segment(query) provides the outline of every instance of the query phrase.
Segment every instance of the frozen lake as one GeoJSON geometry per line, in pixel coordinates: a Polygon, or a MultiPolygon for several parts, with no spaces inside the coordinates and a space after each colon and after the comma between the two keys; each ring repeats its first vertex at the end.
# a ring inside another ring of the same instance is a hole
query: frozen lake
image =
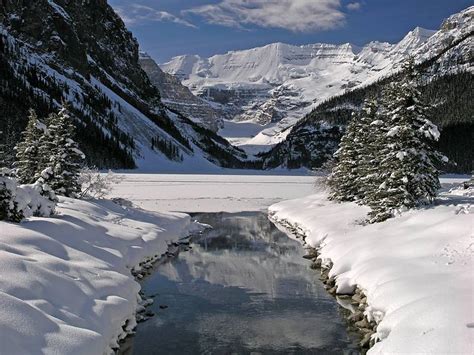
{"type": "Polygon", "coordinates": [[[268,206],[283,200],[292,199],[309,195],[315,192],[315,185],[316,177],[312,176],[246,175],[198,175],[176,174],[121,174],[124,178],[122,182],[114,187],[111,197],[121,197],[132,201],[137,205],[147,210],[160,211],[203,212],[220,212],[259,211],[266,210],[268,206]]]}

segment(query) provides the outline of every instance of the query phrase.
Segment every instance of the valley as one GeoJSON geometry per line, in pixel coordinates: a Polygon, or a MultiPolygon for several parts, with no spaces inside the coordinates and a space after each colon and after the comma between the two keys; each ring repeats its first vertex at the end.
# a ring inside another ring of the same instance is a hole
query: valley
{"type": "Polygon", "coordinates": [[[391,2],[346,0],[139,0],[0,0],[0,355],[288,354],[471,354],[474,347],[474,237],[473,233],[474,193],[474,6],[466,0],[428,0],[391,2]]]}

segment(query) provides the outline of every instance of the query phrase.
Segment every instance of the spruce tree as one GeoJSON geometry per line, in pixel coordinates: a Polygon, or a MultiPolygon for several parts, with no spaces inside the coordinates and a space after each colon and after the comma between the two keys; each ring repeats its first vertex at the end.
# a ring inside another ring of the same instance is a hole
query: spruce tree
{"type": "Polygon", "coordinates": [[[10,205],[11,198],[11,194],[6,184],[8,176],[10,175],[10,170],[6,168],[5,163],[5,146],[0,143],[0,220],[6,220],[8,216],[8,212],[10,205]]]}
{"type": "Polygon", "coordinates": [[[49,184],[56,194],[71,197],[76,197],[79,192],[81,187],[79,182],[80,164],[84,158],[84,154],[80,151],[77,144],[73,139],[74,131],[74,127],[67,109],[64,107],[56,114],[51,114],[49,118],[48,127],[49,133],[51,137],[51,153],[49,163],[52,169],[52,174],[47,170],[43,176],[47,177],[46,182],[49,184]]]}
{"type": "Polygon", "coordinates": [[[22,134],[23,140],[17,144],[15,148],[16,152],[16,160],[14,164],[18,181],[22,184],[30,184],[35,182],[39,170],[40,158],[39,151],[40,139],[43,134],[43,130],[41,129],[41,125],[36,114],[33,110],[30,110],[29,115],[28,122],[25,130],[22,134]]]}
{"type": "Polygon", "coordinates": [[[379,116],[379,107],[377,98],[372,97],[365,99],[362,109],[359,114],[359,128],[355,143],[355,149],[359,152],[355,172],[354,184],[357,190],[357,202],[360,204],[365,204],[369,196],[374,189],[378,176],[380,160],[378,146],[384,131],[384,125],[379,116]]]}
{"type": "Polygon", "coordinates": [[[15,198],[17,191],[17,181],[12,175],[11,171],[6,168],[0,168],[0,220],[5,220],[13,222],[20,222],[24,217],[23,210],[19,208],[18,204],[15,198]]]}
{"type": "Polygon", "coordinates": [[[341,141],[340,147],[335,154],[335,157],[337,162],[328,180],[328,183],[331,189],[330,199],[341,201],[355,201],[361,204],[368,192],[369,181],[376,168],[376,148],[374,145],[375,136],[374,138],[372,124],[377,121],[378,104],[375,98],[369,98],[364,103],[360,112],[354,114],[341,141]]]}
{"type": "Polygon", "coordinates": [[[432,202],[440,186],[439,179],[439,173],[436,166],[440,164],[441,155],[433,147],[433,143],[440,138],[438,128],[427,118],[427,106],[421,99],[421,95],[417,88],[420,76],[415,67],[413,59],[409,59],[404,65],[404,77],[400,83],[392,83],[384,97],[385,111],[385,120],[388,126],[388,130],[379,146],[380,163],[379,167],[378,186],[367,202],[372,209],[369,215],[369,222],[379,222],[391,217],[399,210],[412,208],[420,204],[432,202]]]}
{"type": "Polygon", "coordinates": [[[331,191],[329,198],[332,200],[343,201],[354,201],[357,197],[358,192],[356,187],[353,180],[357,177],[356,173],[358,153],[355,147],[355,142],[357,134],[360,129],[358,118],[356,114],[354,113],[351,120],[346,129],[346,132],[342,138],[340,144],[339,149],[335,152],[334,157],[336,160],[336,164],[331,174],[328,179],[328,184],[331,191]]]}

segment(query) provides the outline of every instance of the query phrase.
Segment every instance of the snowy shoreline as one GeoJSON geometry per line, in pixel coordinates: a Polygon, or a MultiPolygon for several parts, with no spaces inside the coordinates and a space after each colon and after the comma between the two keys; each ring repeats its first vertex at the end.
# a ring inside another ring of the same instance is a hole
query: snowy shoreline
{"type": "Polygon", "coordinates": [[[117,204],[111,201],[85,201],[62,198],[58,207],[58,215],[53,218],[31,218],[20,224],[0,222],[1,235],[0,242],[0,340],[1,345],[0,354],[58,354],[98,354],[113,353],[113,349],[118,347],[118,341],[132,331],[136,324],[136,313],[140,306],[139,286],[134,277],[140,274],[143,266],[158,259],[168,251],[168,245],[188,236],[197,227],[186,214],[150,212],[117,204]]]}
{"type": "Polygon", "coordinates": [[[474,347],[473,325],[474,315],[474,244],[472,207],[474,196],[463,195],[463,190],[442,192],[433,207],[408,212],[399,217],[380,224],[361,226],[356,222],[363,219],[369,209],[350,203],[337,204],[327,200],[325,191],[305,198],[281,202],[269,207],[269,217],[296,238],[307,245],[318,258],[314,267],[321,267],[322,279],[326,284],[329,292],[338,295],[354,295],[351,299],[356,308],[363,311],[364,319],[356,310],[351,320],[365,332],[373,335],[364,339],[372,344],[369,354],[390,353],[471,354],[474,347]]]}

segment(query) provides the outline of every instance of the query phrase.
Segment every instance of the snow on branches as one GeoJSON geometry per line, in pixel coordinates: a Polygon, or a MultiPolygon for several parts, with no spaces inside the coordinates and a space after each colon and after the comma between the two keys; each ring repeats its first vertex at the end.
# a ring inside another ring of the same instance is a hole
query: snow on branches
{"type": "Polygon", "coordinates": [[[49,216],[53,214],[57,200],[56,194],[72,197],[77,197],[81,191],[80,172],[81,163],[85,155],[80,151],[77,144],[73,139],[74,127],[67,109],[63,107],[59,112],[50,114],[45,124],[40,121],[34,111],[30,111],[28,123],[23,135],[23,140],[15,147],[16,153],[16,159],[13,172],[3,167],[0,172],[0,220],[6,220],[18,222],[26,217],[35,216],[49,216]]]}
{"type": "Polygon", "coordinates": [[[330,198],[339,201],[354,201],[371,207],[368,221],[372,223],[382,221],[395,215],[400,211],[416,207],[421,204],[431,203],[440,187],[438,167],[445,158],[433,148],[433,144],[438,140],[440,135],[438,129],[427,117],[427,105],[422,100],[417,87],[419,75],[411,58],[404,65],[404,77],[402,81],[391,85],[383,93],[380,100],[374,98],[366,100],[362,110],[354,116],[335,156],[337,163],[329,178],[331,193],[330,198]]]}

